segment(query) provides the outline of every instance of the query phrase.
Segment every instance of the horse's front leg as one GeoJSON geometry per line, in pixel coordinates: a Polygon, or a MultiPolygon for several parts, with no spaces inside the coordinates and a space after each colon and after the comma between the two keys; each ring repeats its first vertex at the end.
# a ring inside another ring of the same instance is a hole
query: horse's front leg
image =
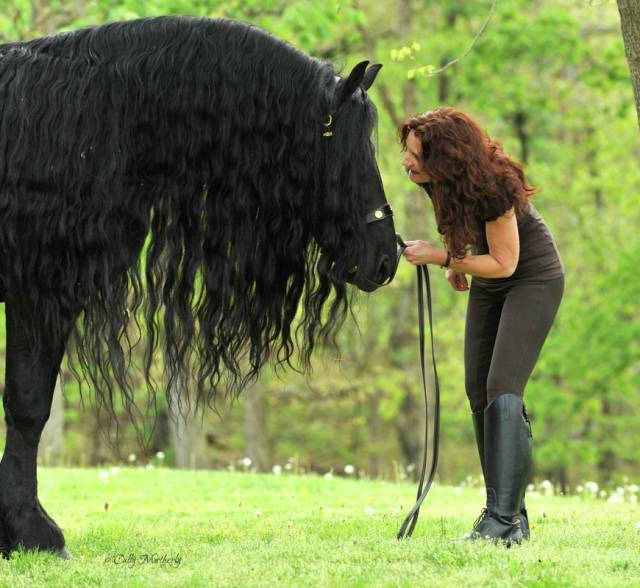
{"type": "Polygon", "coordinates": [[[63,327],[64,333],[47,333],[42,325],[33,323],[40,320],[28,305],[9,296],[6,306],[7,339],[5,388],[3,400],[6,425],[6,444],[0,467],[0,544],[4,557],[17,548],[50,550],[63,557],[68,557],[62,532],[40,504],[37,494],[37,453],[41,433],[49,416],[54,388],[71,322],[63,327]],[[28,335],[28,328],[35,329],[38,341],[36,345],[28,335]]]}

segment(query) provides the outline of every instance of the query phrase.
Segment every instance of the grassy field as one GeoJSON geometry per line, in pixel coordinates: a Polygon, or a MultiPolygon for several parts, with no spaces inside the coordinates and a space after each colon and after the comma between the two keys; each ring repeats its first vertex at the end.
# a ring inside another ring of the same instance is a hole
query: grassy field
{"type": "Polygon", "coordinates": [[[412,540],[399,542],[394,537],[414,497],[415,485],[304,476],[182,471],[133,467],[115,470],[40,468],[40,495],[44,505],[64,530],[73,561],[62,561],[47,554],[18,553],[9,561],[0,561],[0,587],[65,586],[473,586],[640,586],[640,505],[574,497],[532,497],[528,503],[533,538],[526,544],[509,549],[488,544],[450,542],[468,531],[483,505],[482,489],[433,486],[412,540]]]}

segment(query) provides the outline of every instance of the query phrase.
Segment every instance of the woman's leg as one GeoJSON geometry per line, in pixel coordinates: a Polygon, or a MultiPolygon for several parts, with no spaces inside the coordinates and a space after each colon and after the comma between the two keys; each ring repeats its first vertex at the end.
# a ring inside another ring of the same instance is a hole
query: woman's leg
{"type": "Polygon", "coordinates": [[[465,380],[465,389],[472,413],[481,412],[487,405],[487,380],[489,373],[504,300],[504,290],[494,291],[475,285],[472,280],[468,300],[465,325],[464,348],[465,380]]]}
{"type": "Polygon", "coordinates": [[[525,282],[512,285],[506,293],[495,341],[491,362],[486,381],[487,404],[502,394],[510,393],[523,397],[525,386],[533,370],[561,302],[564,289],[564,275],[559,278],[540,282],[525,282]]]}
{"type": "Polygon", "coordinates": [[[530,470],[532,446],[531,429],[523,402],[524,390],[558,310],[564,290],[564,276],[554,280],[512,284],[506,293],[487,381],[487,393],[488,405],[484,412],[484,446],[486,466],[487,506],[491,517],[476,530],[481,534],[485,533],[518,542],[522,537],[529,538],[529,528],[524,501],[524,494],[530,470]],[[517,528],[509,529],[510,521],[518,523],[517,528]]]}

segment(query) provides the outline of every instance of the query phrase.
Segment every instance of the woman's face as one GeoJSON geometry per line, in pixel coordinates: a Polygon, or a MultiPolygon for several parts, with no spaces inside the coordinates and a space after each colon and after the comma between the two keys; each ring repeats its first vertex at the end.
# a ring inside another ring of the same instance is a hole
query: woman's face
{"type": "Polygon", "coordinates": [[[416,135],[412,129],[408,135],[406,141],[406,146],[405,155],[403,159],[403,164],[408,174],[409,179],[415,183],[420,184],[431,181],[431,178],[422,166],[421,160],[422,150],[421,140],[416,135]]]}

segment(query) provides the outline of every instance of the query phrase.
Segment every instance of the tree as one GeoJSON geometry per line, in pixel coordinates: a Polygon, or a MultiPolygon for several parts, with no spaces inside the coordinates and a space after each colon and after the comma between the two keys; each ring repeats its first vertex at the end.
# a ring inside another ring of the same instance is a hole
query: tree
{"type": "Polygon", "coordinates": [[[638,119],[640,125],[640,3],[636,0],[617,0],[618,7],[620,15],[621,28],[625,46],[625,50],[633,85],[638,119]]]}

